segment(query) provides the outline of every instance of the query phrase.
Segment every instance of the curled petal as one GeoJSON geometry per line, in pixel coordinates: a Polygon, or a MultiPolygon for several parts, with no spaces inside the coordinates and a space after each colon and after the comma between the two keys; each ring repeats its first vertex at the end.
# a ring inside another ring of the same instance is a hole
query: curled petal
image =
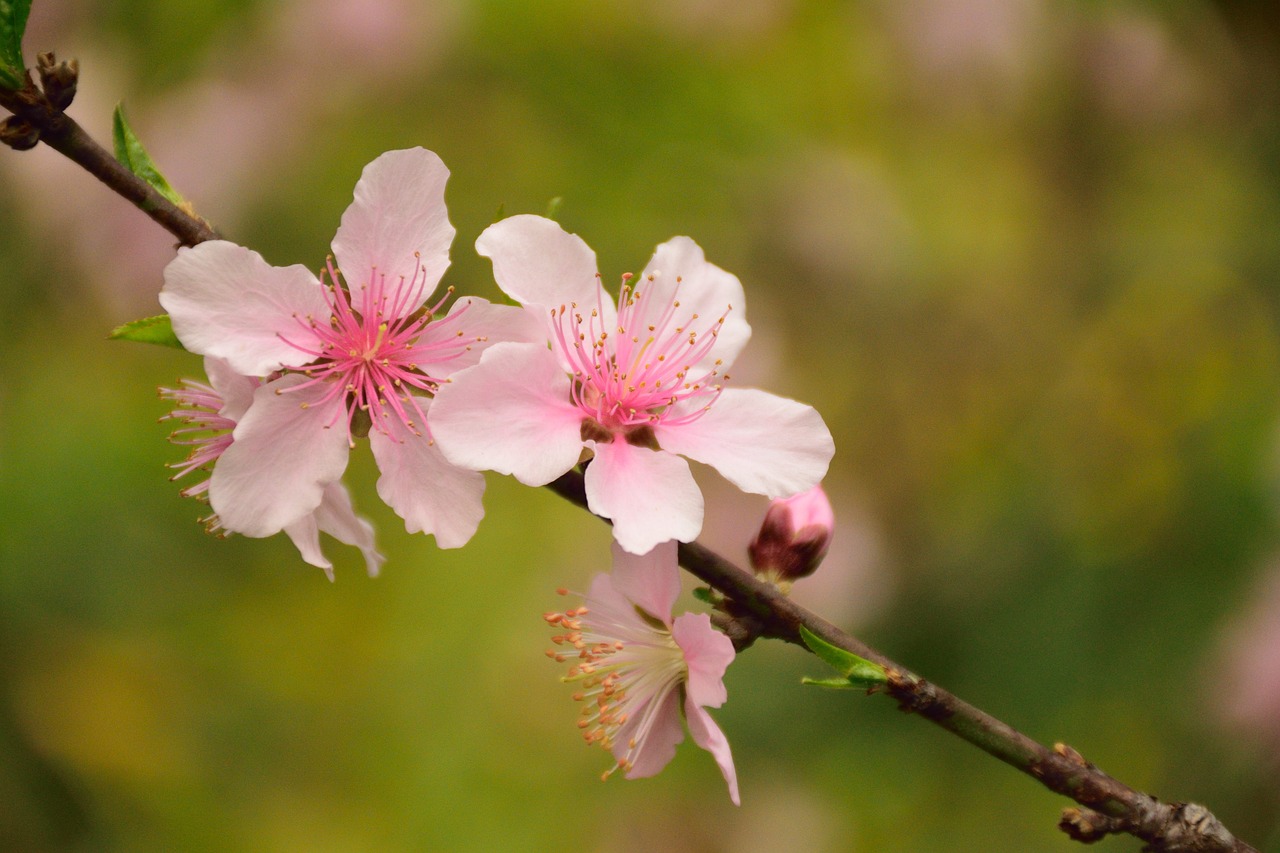
{"type": "Polygon", "coordinates": [[[816,486],[825,475],[835,449],[832,437],[821,417],[813,407],[755,389],[726,389],[709,409],[697,419],[671,426],[657,424],[654,429],[659,445],[664,449],[710,465],[742,490],[775,498],[788,496],[816,486]]]}
{"type": "Polygon", "coordinates": [[[740,800],[736,772],[728,742],[722,731],[706,711],[695,703],[691,695],[685,701],[686,720],[691,736],[696,744],[711,753],[720,769],[727,784],[732,802],[736,805],[740,805],[740,800]]]}
{"type": "Polygon", "coordinates": [[[261,383],[257,378],[245,376],[238,373],[223,359],[207,356],[204,360],[205,372],[209,379],[209,383],[222,399],[223,404],[219,411],[220,415],[232,421],[237,421],[244,415],[252,401],[254,392],[261,383]]]}
{"type": "Polygon", "coordinates": [[[165,282],[158,299],[171,318],[175,332],[186,348],[203,355],[224,358],[235,372],[248,376],[263,376],[285,365],[297,365],[311,360],[289,341],[311,349],[318,343],[308,324],[308,318],[327,323],[330,313],[317,278],[303,266],[273,267],[256,252],[226,241],[211,241],[180,250],[164,271],[165,282]]]}
{"type": "Polygon", "coordinates": [[[703,499],[685,460],[668,453],[635,446],[617,440],[609,443],[588,442],[594,449],[595,457],[587,468],[585,482],[588,505],[591,511],[613,521],[615,539],[622,548],[634,554],[645,554],[667,540],[692,541],[700,533],[703,517],[703,499]]]}
{"type": "Polygon", "coordinates": [[[672,609],[681,589],[676,553],[677,546],[674,541],[663,542],[644,555],[630,554],[615,541],[612,545],[613,562],[612,581],[614,587],[636,605],[642,608],[650,615],[667,624],[671,623],[672,609]]]}
{"type": "Polygon", "coordinates": [[[501,343],[487,349],[478,365],[456,373],[439,390],[429,412],[430,430],[445,457],[454,464],[475,470],[491,470],[513,475],[525,485],[543,486],[573,468],[582,452],[581,426],[582,415],[569,400],[570,382],[549,350],[542,344],[501,343]]]}
{"type": "Polygon", "coordinates": [[[252,537],[270,536],[318,509],[327,485],[341,478],[348,461],[348,441],[340,398],[322,404],[319,398],[329,390],[320,385],[291,392],[286,390],[307,381],[303,375],[291,374],[258,388],[253,402],[233,433],[234,441],[221,456],[210,476],[209,501],[226,529],[252,537]]]}
{"type": "Polygon", "coordinates": [[[676,618],[672,626],[672,635],[683,652],[688,669],[687,691],[690,698],[700,706],[720,707],[728,697],[722,680],[725,671],[735,656],[732,643],[727,636],[712,627],[709,616],[704,613],[686,613],[676,618]]]}
{"type": "Polygon", "coordinates": [[[368,521],[356,515],[348,492],[340,482],[327,484],[321,504],[316,511],[285,527],[284,531],[299,550],[305,561],[324,570],[330,581],[334,581],[333,566],[320,549],[319,533],[323,531],[343,543],[357,547],[362,551],[369,575],[376,577],[385,558],[376,550],[373,527],[368,521]]]}
{"type": "Polygon", "coordinates": [[[443,193],[449,172],[437,155],[421,147],[387,152],[366,165],[355,188],[353,202],[344,213],[333,243],[334,254],[353,294],[358,294],[375,270],[393,287],[398,279],[420,282],[403,313],[415,311],[432,293],[449,265],[449,248],[456,232],[448,218],[443,193]]]}
{"type": "MultiPolygon", "coordinates": [[[[428,436],[411,432],[400,421],[389,419],[390,436],[376,430],[370,434],[371,447],[381,472],[377,485],[378,495],[401,516],[409,533],[423,532],[435,536],[439,548],[456,548],[466,544],[475,533],[484,513],[482,498],[485,487],[483,475],[475,471],[457,467],[448,462],[428,436]]],[[[431,401],[421,399],[418,403],[425,409],[431,401]]]]}

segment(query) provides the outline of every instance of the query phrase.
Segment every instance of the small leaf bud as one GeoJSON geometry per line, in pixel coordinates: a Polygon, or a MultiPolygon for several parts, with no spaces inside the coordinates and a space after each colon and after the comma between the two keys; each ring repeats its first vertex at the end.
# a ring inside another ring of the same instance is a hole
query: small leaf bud
{"type": "Polygon", "coordinates": [[[76,93],[78,78],[78,60],[57,61],[53,52],[45,52],[37,56],[37,69],[46,98],[54,108],[61,111],[66,109],[72,102],[76,93]]]}
{"type": "Polygon", "coordinates": [[[834,516],[830,503],[821,486],[816,487],[788,498],[776,499],[770,504],[759,532],[748,548],[750,560],[755,573],[783,586],[813,573],[826,555],[833,534],[834,516]]]}
{"type": "Polygon", "coordinates": [[[39,130],[24,120],[15,116],[11,116],[0,122],[0,142],[18,151],[32,149],[39,141],[39,130]]]}

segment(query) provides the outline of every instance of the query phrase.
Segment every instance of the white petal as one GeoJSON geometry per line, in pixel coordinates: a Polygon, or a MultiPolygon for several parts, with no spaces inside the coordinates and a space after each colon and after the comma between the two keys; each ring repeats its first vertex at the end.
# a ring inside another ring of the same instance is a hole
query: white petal
{"type": "Polygon", "coordinates": [[[644,554],[667,540],[692,541],[700,533],[703,517],[703,498],[685,461],[671,454],[631,445],[621,440],[608,443],[587,442],[596,453],[585,474],[586,495],[591,511],[613,521],[614,538],[622,548],[634,554],[644,554]]]}
{"type": "Polygon", "coordinates": [[[345,211],[332,245],[336,259],[353,297],[362,290],[373,272],[385,277],[391,291],[399,278],[412,283],[417,275],[416,296],[404,313],[412,313],[434,290],[449,265],[449,248],[456,232],[447,217],[444,192],[449,172],[436,153],[420,148],[385,152],[365,167],[356,186],[352,203],[345,211]]]}
{"type": "Polygon", "coordinates": [[[515,215],[490,225],[476,241],[477,253],[492,259],[495,279],[502,290],[522,304],[551,308],[574,303],[586,308],[595,307],[598,289],[596,255],[579,236],[565,232],[555,221],[532,215],[515,215]]]}
{"type": "Polygon", "coordinates": [[[658,443],[664,449],[713,466],[727,479],[745,491],[775,498],[788,496],[817,485],[825,475],[834,450],[834,443],[822,418],[812,407],[755,389],[727,389],[700,418],[684,425],[654,427],[658,443]]]}
{"type": "Polygon", "coordinates": [[[359,548],[365,560],[367,573],[371,576],[377,576],[386,558],[376,550],[374,528],[370,522],[356,515],[349,493],[341,482],[332,482],[326,486],[323,499],[315,514],[319,529],[341,542],[359,548]]]}
{"type": "MultiPolygon", "coordinates": [[[[389,419],[392,436],[375,431],[370,433],[370,443],[381,472],[377,485],[378,495],[403,518],[409,533],[423,532],[435,536],[437,545],[442,548],[457,548],[467,543],[474,534],[484,513],[482,499],[485,486],[483,474],[451,465],[426,435],[415,435],[396,419],[389,419]]],[[[431,401],[422,399],[418,403],[426,409],[431,401]]]]}
{"type": "Polygon", "coordinates": [[[419,346],[428,346],[436,342],[447,343],[457,340],[468,342],[467,349],[460,352],[454,347],[443,350],[442,360],[434,361],[429,357],[417,361],[422,373],[435,378],[445,378],[460,370],[477,364],[486,349],[498,343],[509,342],[544,343],[547,337],[544,323],[530,311],[520,307],[492,303],[480,297],[463,297],[455,301],[445,321],[429,323],[419,340],[419,346]]]}
{"type": "Polygon", "coordinates": [[[340,479],[348,460],[348,437],[340,398],[323,406],[316,403],[327,388],[318,386],[280,394],[275,393],[306,382],[305,377],[293,373],[256,390],[253,402],[233,433],[234,441],[216,463],[210,481],[209,496],[211,505],[226,529],[253,537],[269,536],[317,509],[323,497],[326,485],[340,479]],[[337,422],[327,426],[337,414],[337,422]]]}
{"type": "Polygon", "coordinates": [[[317,340],[305,321],[309,316],[326,323],[330,315],[322,289],[314,275],[303,266],[273,267],[256,252],[226,241],[209,241],[190,248],[182,248],[164,270],[165,282],[158,299],[172,319],[174,331],[186,348],[199,354],[224,358],[237,373],[258,377],[284,366],[306,364],[313,358],[286,341],[311,349],[317,340]]]}
{"type": "Polygon", "coordinates": [[[675,542],[670,541],[660,544],[646,554],[638,555],[628,552],[615,541],[612,545],[613,564],[612,577],[613,586],[633,603],[664,623],[670,624],[673,607],[681,589],[675,542]]]}
{"type": "Polygon", "coordinates": [[[650,323],[676,299],[681,303],[674,318],[679,324],[701,332],[723,316],[725,321],[718,334],[715,345],[698,366],[706,368],[719,358],[726,368],[734,361],[750,337],[751,329],[746,319],[745,296],[742,285],[737,277],[706,261],[702,249],[689,237],[675,237],[657,247],[654,255],[646,267],[636,288],[650,287],[653,292],[647,318],[650,323]],[[700,317],[698,321],[686,322],[694,313],[700,317]],[[656,275],[652,283],[647,280],[650,274],[656,275]]]}
{"type": "Polygon", "coordinates": [[[225,360],[213,357],[205,357],[204,362],[205,372],[209,379],[209,383],[223,400],[223,406],[219,409],[219,414],[233,421],[239,421],[252,402],[254,392],[261,383],[257,378],[242,375],[233,370],[225,360]]]}
{"type": "Polygon", "coordinates": [[[525,485],[543,486],[574,467],[582,451],[581,427],[582,415],[569,399],[570,382],[550,351],[542,344],[501,343],[487,349],[478,365],[456,373],[439,390],[428,414],[431,432],[445,457],[452,463],[475,470],[491,470],[513,475],[525,485]]]}

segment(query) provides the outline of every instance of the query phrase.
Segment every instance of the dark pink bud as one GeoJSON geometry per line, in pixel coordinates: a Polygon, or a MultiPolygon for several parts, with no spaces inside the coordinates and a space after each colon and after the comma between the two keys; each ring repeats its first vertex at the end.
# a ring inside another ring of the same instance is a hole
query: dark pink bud
{"type": "Polygon", "coordinates": [[[816,487],[788,498],[776,499],[771,502],[759,532],[749,547],[749,555],[754,570],[757,574],[779,582],[789,582],[813,573],[826,555],[833,534],[834,516],[830,503],[821,486],[816,487]]]}

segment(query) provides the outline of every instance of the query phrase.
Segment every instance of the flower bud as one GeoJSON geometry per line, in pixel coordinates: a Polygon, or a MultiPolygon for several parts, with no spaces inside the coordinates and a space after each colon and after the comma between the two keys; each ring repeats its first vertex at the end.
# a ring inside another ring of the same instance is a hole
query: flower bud
{"type": "Polygon", "coordinates": [[[19,151],[32,149],[39,141],[40,137],[39,130],[23,119],[16,116],[10,116],[0,122],[0,143],[19,151]]]}
{"type": "Polygon", "coordinates": [[[749,547],[749,557],[755,572],[782,585],[813,573],[826,555],[833,534],[834,516],[829,500],[820,485],[788,498],[776,499],[771,502],[759,532],[749,547]]]}
{"type": "Polygon", "coordinates": [[[78,63],[75,59],[58,62],[53,52],[45,52],[37,56],[37,69],[46,98],[53,107],[60,111],[65,110],[72,102],[76,93],[78,78],[78,63]]]}

